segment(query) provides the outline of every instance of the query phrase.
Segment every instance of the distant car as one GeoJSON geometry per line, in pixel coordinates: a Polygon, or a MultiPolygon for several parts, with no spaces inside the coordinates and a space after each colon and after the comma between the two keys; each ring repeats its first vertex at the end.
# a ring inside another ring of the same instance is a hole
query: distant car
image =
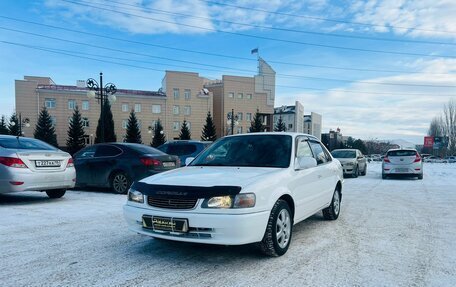
{"type": "Polygon", "coordinates": [[[165,171],[173,169],[180,166],[180,162],[178,157],[166,154],[159,150],[142,144],[120,143],[106,143],[89,146],[76,153],[74,157],[74,163],[77,173],[76,187],[96,187],[111,188],[114,192],[122,194],[127,192],[132,182],[137,181],[149,176],[165,171]]]}
{"type": "Polygon", "coordinates": [[[389,150],[383,160],[382,167],[382,178],[385,179],[389,176],[396,175],[409,176],[418,177],[418,179],[423,179],[423,162],[421,157],[418,152],[414,149],[393,149],[389,150]]]}
{"type": "Polygon", "coordinates": [[[455,163],[456,161],[456,156],[448,156],[444,158],[446,159],[445,160],[449,163],[455,163]]]}
{"type": "Polygon", "coordinates": [[[424,162],[429,163],[448,163],[449,161],[445,159],[440,158],[442,157],[434,156],[430,156],[425,159],[424,158],[424,162]]]}
{"type": "Polygon", "coordinates": [[[357,149],[336,149],[331,152],[332,156],[340,161],[341,165],[342,164],[344,175],[350,175],[353,177],[358,177],[358,175],[362,175],[362,176],[366,175],[367,171],[367,158],[363,155],[361,151],[357,149]]]}
{"type": "Polygon", "coordinates": [[[171,141],[164,144],[158,147],[158,149],[167,154],[172,155],[178,156],[181,162],[181,165],[184,166],[187,158],[193,158],[197,156],[201,152],[212,143],[207,141],[185,140],[179,140],[175,141],[171,141]]]}
{"type": "Polygon", "coordinates": [[[18,192],[25,191],[45,191],[50,198],[60,198],[65,194],[66,190],[74,187],[76,178],[76,173],[73,164],[73,160],[69,154],[58,149],[46,143],[36,139],[12,136],[0,135],[0,193],[18,192]]]}

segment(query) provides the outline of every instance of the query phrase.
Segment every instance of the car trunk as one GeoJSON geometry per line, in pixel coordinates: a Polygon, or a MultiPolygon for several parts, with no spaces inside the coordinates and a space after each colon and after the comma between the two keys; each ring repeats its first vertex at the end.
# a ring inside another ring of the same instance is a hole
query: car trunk
{"type": "Polygon", "coordinates": [[[67,154],[61,152],[47,151],[25,151],[21,152],[17,152],[17,156],[26,164],[29,169],[35,172],[62,171],[66,169],[69,158],[67,154]]]}
{"type": "Polygon", "coordinates": [[[145,165],[150,169],[152,169],[155,171],[163,171],[170,170],[181,166],[180,165],[179,159],[177,156],[167,155],[146,155],[148,154],[141,156],[141,162],[145,165]]]}

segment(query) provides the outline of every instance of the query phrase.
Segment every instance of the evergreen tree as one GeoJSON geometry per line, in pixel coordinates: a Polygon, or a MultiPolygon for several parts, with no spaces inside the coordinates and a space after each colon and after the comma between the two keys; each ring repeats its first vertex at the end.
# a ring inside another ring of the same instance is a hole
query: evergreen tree
{"type": "Polygon", "coordinates": [[[137,143],[142,144],[141,133],[139,126],[134,110],[131,110],[129,118],[127,125],[125,140],[125,142],[130,143],[137,143]]]}
{"type": "Polygon", "coordinates": [[[206,123],[203,128],[202,133],[201,140],[206,141],[215,141],[216,139],[216,128],[212,117],[210,112],[208,112],[207,115],[206,119],[206,123]]]}
{"type": "Polygon", "coordinates": [[[55,134],[55,129],[53,125],[51,117],[48,112],[45,106],[44,108],[44,105],[40,112],[34,133],[34,137],[58,148],[56,133],[55,134]]]}
{"type": "Polygon", "coordinates": [[[67,149],[70,154],[73,155],[81,149],[85,147],[85,135],[81,115],[77,106],[76,106],[73,112],[73,114],[69,124],[67,143],[67,149]]]}
{"type": "Polygon", "coordinates": [[[11,117],[10,118],[9,122],[8,129],[10,135],[18,136],[22,136],[20,133],[19,120],[16,114],[17,113],[13,113],[11,117]]]}
{"type": "Polygon", "coordinates": [[[277,132],[282,132],[286,131],[286,127],[285,124],[282,119],[281,115],[280,115],[278,120],[274,128],[274,131],[277,132]]]}
{"type": "Polygon", "coordinates": [[[359,139],[356,139],[353,143],[353,147],[351,148],[358,149],[364,154],[367,154],[368,152],[367,148],[363,140],[359,139]]]}
{"type": "MultiPolygon", "coordinates": [[[[103,105],[104,127],[104,142],[116,142],[117,138],[115,132],[114,122],[110,104],[108,100],[106,98],[103,105]]],[[[95,143],[100,143],[102,142],[101,135],[101,123],[102,119],[100,114],[96,131],[96,133],[95,143]]]]}
{"type": "Polygon", "coordinates": [[[191,134],[187,123],[185,119],[182,125],[180,133],[179,135],[179,139],[182,140],[190,140],[191,138],[191,134]]]}
{"type": "Polygon", "coordinates": [[[253,133],[254,132],[263,132],[264,130],[264,125],[263,125],[261,117],[259,113],[259,110],[257,109],[256,113],[255,113],[253,121],[251,123],[251,127],[249,128],[249,132],[253,133]]]}
{"type": "Polygon", "coordinates": [[[166,142],[166,138],[163,131],[163,127],[161,123],[160,119],[158,119],[155,125],[154,130],[154,136],[151,145],[153,147],[157,147],[165,143],[166,142]]]}
{"type": "Polygon", "coordinates": [[[5,118],[6,117],[2,115],[0,123],[0,134],[6,135],[9,134],[9,129],[8,131],[7,123],[5,118]]]}

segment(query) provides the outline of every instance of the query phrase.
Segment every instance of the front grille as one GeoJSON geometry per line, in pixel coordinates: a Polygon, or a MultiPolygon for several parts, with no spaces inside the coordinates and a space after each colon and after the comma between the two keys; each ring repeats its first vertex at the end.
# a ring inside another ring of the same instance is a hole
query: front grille
{"type": "Polygon", "coordinates": [[[149,196],[148,197],[148,203],[150,206],[167,209],[190,209],[194,208],[196,204],[198,199],[185,199],[163,198],[156,198],[149,196]]]}

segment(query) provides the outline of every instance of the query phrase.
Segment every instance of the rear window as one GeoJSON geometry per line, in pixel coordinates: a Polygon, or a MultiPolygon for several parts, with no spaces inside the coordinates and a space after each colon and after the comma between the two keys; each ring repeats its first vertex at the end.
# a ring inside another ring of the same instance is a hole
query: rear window
{"type": "Polygon", "coordinates": [[[173,155],[177,156],[190,155],[197,151],[197,146],[193,144],[169,144],[167,148],[167,154],[173,155]]]}
{"type": "Polygon", "coordinates": [[[145,145],[135,144],[126,145],[129,147],[129,148],[141,154],[153,154],[160,155],[164,154],[163,152],[155,148],[150,147],[145,145]]]}
{"type": "Polygon", "coordinates": [[[0,146],[4,148],[11,149],[15,149],[36,150],[50,150],[54,151],[58,149],[46,143],[36,139],[26,138],[21,137],[17,138],[13,137],[14,138],[0,138],[0,146]]]}
{"type": "Polygon", "coordinates": [[[416,151],[412,150],[397,150],[395,151],[389,151],[387,154],[387,156],[416,156],[416,151]]]}

